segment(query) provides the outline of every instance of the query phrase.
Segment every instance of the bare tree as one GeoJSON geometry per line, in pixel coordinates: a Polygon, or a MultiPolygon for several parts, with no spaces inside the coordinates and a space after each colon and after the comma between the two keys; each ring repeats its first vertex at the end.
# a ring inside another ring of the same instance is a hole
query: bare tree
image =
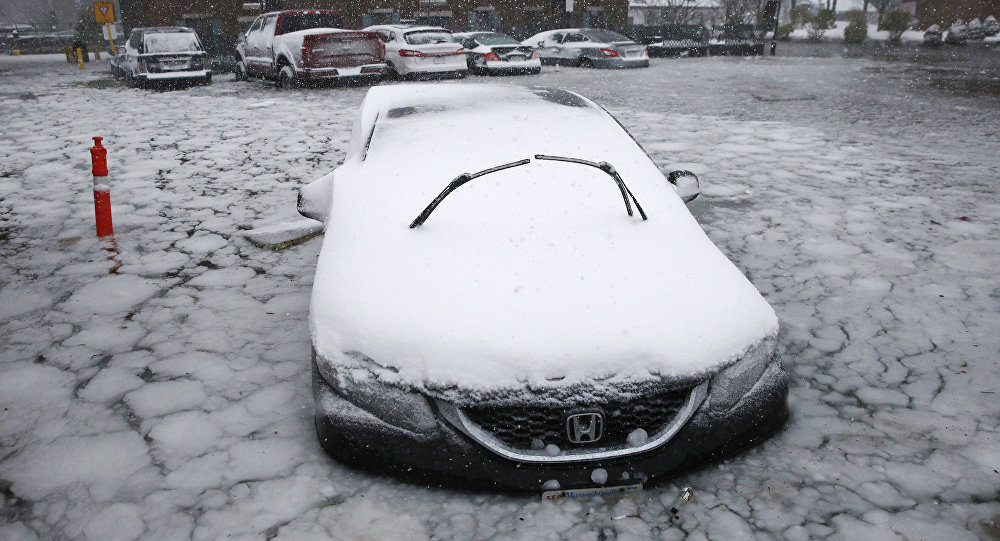
{"type": "Polygon", "coordinates": [[[727,24],[758,23],[763,17],[766,4],[766,0],[719,0],[718,5],[722,10],[725,22],[727,24]]]}
{"type": "Polygon", "coordinates": [[[894,4],[893,0],[870,0],[870,3],[875,7],[877,14],[877,18],[878,30],[882,30],[882,22],[884,13],[894,4]]]}

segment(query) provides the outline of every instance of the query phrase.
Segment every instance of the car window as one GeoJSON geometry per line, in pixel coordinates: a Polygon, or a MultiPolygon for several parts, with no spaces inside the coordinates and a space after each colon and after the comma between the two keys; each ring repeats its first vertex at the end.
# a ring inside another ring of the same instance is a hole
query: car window
{"type": "Polygon", "coordinates": [[[260,30],[261,26],[262,26],[263,18],[259,16],[253,23],[249,29],[248,28],[247,34],[260,30]]]}
{"type": "Polygon", "coordinates": [[[586,35],[589,39],[597,42],[608,43],[627,41],[632,41],[627,37],[622,35],[608,30],[585,30],[582,34],[586,35]]]}
{"type": "Polygon", "coordinates": [[[134,49],[138,49],[140,45],[141,41],[141,33],[137,31],[133,31],[130,36],[128,46],[134,49]]]}
{"type": "Polygon", "coordinates": [[[397,39],[396,35],[394,32],[390,32],[390,41],[396,41],[397,39]]]}
{"type": "Polygon", "coordinates": [[[550,36],[549,39],[557,43],[561,43],[562,42],[563,34],[561,33],[557,33],[550,36]]]}
{"type": "Polygon", "coordinates": [[[481,34],[477,35],[475,41],[476,43],[488,46],[499,45],[518,45],[521,43],[506,35],[495,33],[491,33],[489,34],[481,34]]]}
{"type": "Polygon", "coordinates": [[[201,51],[202,49],[195,32],[164,32],[162,33],[153,33],[145,34],[143,41],[145,52],[150,53],[163,53],[178,52],[201,51]]]}
{"type": "Polygon", "coordinates": [[[386,42],[388,42],[390,38],[388,32],[384,30],[380,30],[378,31],[381,41],[386,42]]]}
{"type": "Polygon", "coordinates": [[[271,35],[274,31],[276,25],[277,15],[273,15],[265,17],[262,29],[267,35],[271,35]]]}
{"type": "Polygon", "coordinates": [[[579,42],[583,42],[588,41],[588,38],[582,34],[578,33],[574,33],[568,34],[564,37],[563,43],[579,42]]]}
{"type": "Polygon", "coordinates": [[[438,30],[419,30],[404,34],[405,42],[411,45],[420,45],[444,43],[451,43],[455,42],[452,34],[446,31],[438,30]]]}

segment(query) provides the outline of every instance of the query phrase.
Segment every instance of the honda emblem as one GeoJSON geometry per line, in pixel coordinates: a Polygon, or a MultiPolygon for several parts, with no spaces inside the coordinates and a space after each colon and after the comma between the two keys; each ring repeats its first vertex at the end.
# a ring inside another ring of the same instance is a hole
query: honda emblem
{"type": "Polygon", "coordinates": [[[602,437],[603,429],[603,417],[600,413],[592,412],[571,415],[567,417],[567,434],[568,438],[571,443],[592,443],[598,441],[602,437]]]}

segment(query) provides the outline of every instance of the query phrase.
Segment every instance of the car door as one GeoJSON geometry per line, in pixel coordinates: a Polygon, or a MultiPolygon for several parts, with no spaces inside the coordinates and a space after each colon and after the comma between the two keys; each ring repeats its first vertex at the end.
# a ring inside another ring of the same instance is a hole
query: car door
{"type": "Polygon", "coordinates": [[[581,33],[577,32],[570,32],[565,35],[562,42],[559,57],[562,60],[577,60],[581,55],[581,49],[587,45],[588,38],[581,33]]]}
{"type": "Polygon", "coordinates": [[[277,75],[274,72],[275,65],[274,50],[274,38],[277,22],[277,14],[265,16],[262,27],[259,33],[260,37],[259,46],[259,56],[261,64],[261,69],[269,75],[277,75]]]}
{"type": "Polygon", "coordinates": [[[248,73],[259,75],[260,69],[258,46],[260,30],[263,23],[263,17],[258,17],[251,25],[247,31],[244,38],[244,60],[248,73]]]}
{"type": "Polygon", "coordinates": [[[544,59],[555,60],[559,59],[562,48],[561,43],[564,33],[560,32],[548,35],[539,45],[539,56],[544,59]]]}

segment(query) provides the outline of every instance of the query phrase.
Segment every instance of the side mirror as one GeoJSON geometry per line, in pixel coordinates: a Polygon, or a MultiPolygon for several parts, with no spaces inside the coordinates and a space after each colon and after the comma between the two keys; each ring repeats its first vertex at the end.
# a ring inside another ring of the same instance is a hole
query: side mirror
{"type": "Polygon", "coordinates": [[[330,173],[300,188],[297,200],[297,211],[303,216],[326,223],[332,202],[332,190],[333,174],[330,173]]]}
{"type": "Polygon", "coordinates": [[[668,175],[668,181],[673,184],[678,194],[686,204],[700,195],[700,182],[698,178],[694,173],[684,170],[671,171],[668,175]]]}

